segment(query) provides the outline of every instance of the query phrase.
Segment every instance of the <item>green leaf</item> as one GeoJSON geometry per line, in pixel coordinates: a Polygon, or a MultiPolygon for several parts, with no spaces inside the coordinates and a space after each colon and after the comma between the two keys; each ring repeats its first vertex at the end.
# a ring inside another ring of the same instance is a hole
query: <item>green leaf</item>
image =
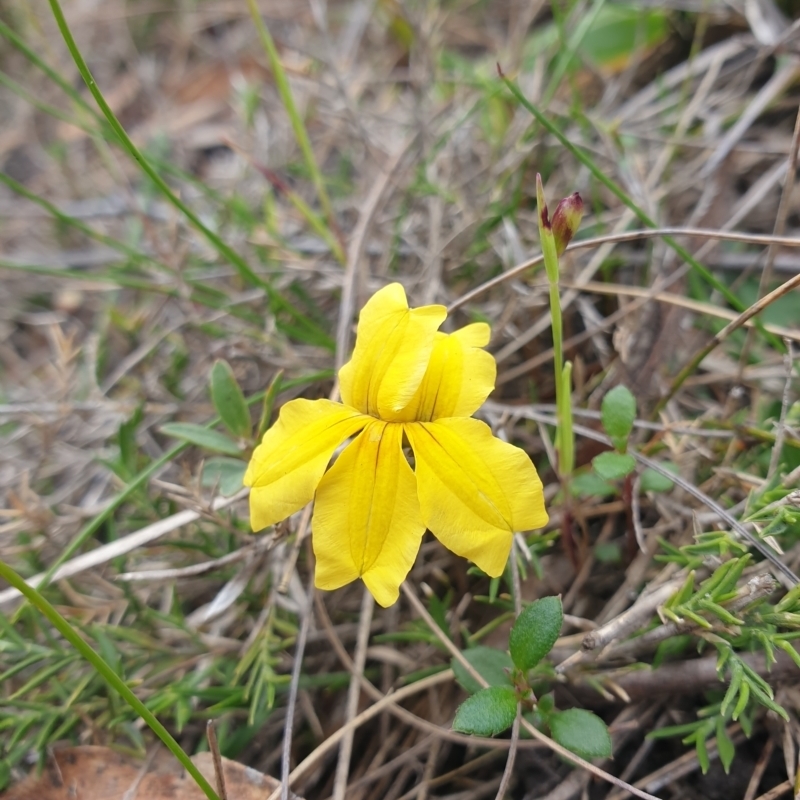
{"type": "Polygon", "coordinates": [[[203,467],[201,485],[205,488],[212,488],[216,487],[219,493],[224,496],[229,496],[234,494],[243,487],[243,477],[247,467],[247,463],[239,459],[223,457],[214,457],[206,461],[203,467]]]}
{"type": "Polygon", "coordinates": [[[716,738],[718,751],[725,773],[729,774],[731,765],[735,754],[735,747],[733,742],[728,735],[725,726],[725,720],[723,716],[718,716],[716,722],[716,738]]]}
{"type": "Polygon", "coordinates": [[[625,477],[633,471],[635,467],[635,460],[632,455],[609,451],[600,453],[600,454],[593,459],[592,464],[595,471],[602,479],[609,480],[617,480],[625,477]]]}
{"type": "Polygon", "coordinates": [[[453,724],[453,730],[474,735],[489,737],[507,730],[513,723],[516,714],[517,700],[515,691],[511,687],[494,686],[481,690],[467,699],[457,710],[453,724]]]}
{"type": "Polygon", "coordinates": [[[617,493],[617,488],[611,483],[603,479],[596,473],[592,471],[585,471],[574,475],[570,483],[570,488],[574,496],[581,497],[587,497],[591,496],[602,497],[608,496],[617,493]]]}
{"type": "Polygon", "coordinates": [[[595,545],[593,549],[595,559],[598,563],[605,564],[618,564],[623,561],[621,549],[619,543],[615,542],[602,542],[595,545]]]}
{"type": "Polygon", "coordinates": [[[577,755],[588,760],[596,758],[609,758],[612,754],[612,741],[607,727],[603,721],[594,714],[583,709],[576,708],[561,712],[553,712],[548,719],[552,736],[555,741],[577,755]]]}
{"type": "Polygon", "coordinates": [[[644,7],[627,7],[620,4],[606,4],[600,10],[596,18],[580,44],[580,53],[595,65],[615,70],[622,70],[634,55],[639,54],[661,41],[668,35],[669,29],[668,17],[661,9],[649,10],[644,7]]]}
{"type": "Polygon", "coordinates": [[[134,412],[130,419],[122,423],[119,428],[118,436],[118,440],[120,452],[120,463],[127,471],[129,475],[135,474],[137,470],[137,462],[138,446],[136,440],[136,431],[143,418],[143,406],[139,405],[134,412]]]}
{"type": "Polygon", "coordinates": [[[252,428],[249,410],[242,391],[229,364],[223,360],[217,360],[212,367],[210,381],[210,389],[213,405],[225,425],[234,436],[244,439],[250,438],[252,428]]]}
{"type": "MultiPolygon", "coordinates": [[[[506,653],[497,649],[483,646],[479,646],[466,649],[463,653],[464,657],[487,682],[491,686],[512,686],[510,672],[514,666],[510,656],[506,653]]],[[[469,673],[459,660],[452,658],[451,665],[457,681],[468,693],[474,694],[480,691],[482,687],[469,673]]]]}
{"type": "MultiPolygon", "coordinates": [[[[651,468],[647,468],[641,472],[640,486],[642,491],[665,492],[669,491],[675,486],[674,482],[651,468]]],[[[663,465],[671,470],[674,465],[668,463],[663,465]]],[[[677,466],[674,470],[677,471],[677,466]]]]}
{"type": "Polygon", "coordinates": [[[10,782],[11,776],[11,768],[7,759],[0,759],[0,791],[4,790],[10,782]]]}
{"type": "Polygon", "coordinates": [[[631,392],[624,385],[618,385],[612,389],[604,396],[601,406],[601,419],[603,427],[610,437],[625,442],[631,433],[636,414],[636,401],[631,392]]]}
{"type": "Polygon", "coordinates": [[[706,745],[705,740],[702,736],[698,736],[695,741],[697,757],[703,774],[706,775],[710,767],[710,761],[706,745]]]}
{"type": "Polygon", "coordinates": [[[233,456],[241,456],[241,451],[238,445],[225,434],[196,424],[176,422],[174,423],[167,423],[161,426],[161,431],[167,435],[187,442],[205,449],[233,456]]]}
{"type": "Polygon", "coordinates": [[[513,662],[520,670],[527,671],[536,665],[552,648],[559,635],[563,621],[562,603],[560,597],[552,596],[536,600],[520,614],[511,631],[509,639],[509,648],[513,662]]]}
{"type": "Polygon", "coordinates": [[[537,705],[537,710],[543,717],[547,717],[555,711],[555,701],[553,691],[539,697],[537,705]]]}
{"type": "Polygon", "coordinates": [[[790,642],[782,639],[775,639],[774,643],[777,647],[785,652],[794,662],[800,668],[800,653],[794,648],[790,642]]]}
{"type": "Polygon", "coordinates": [[[666,661],[675,657],[681,656],[688,649],[692,642],[692,636],[688,635],[683,635],[673,636],[663,641],[657,647],[653,659],[653,670],[666,661]]]}
{"type": "Polygon", "coordinates": [[[740,690],[744,676],[744,672],[741,663],[738,659],[731,660],[731,679],[727,690],[720,707],[720,711],[722,715],[726,715],[728,707],[733,702],[740,690]]]}

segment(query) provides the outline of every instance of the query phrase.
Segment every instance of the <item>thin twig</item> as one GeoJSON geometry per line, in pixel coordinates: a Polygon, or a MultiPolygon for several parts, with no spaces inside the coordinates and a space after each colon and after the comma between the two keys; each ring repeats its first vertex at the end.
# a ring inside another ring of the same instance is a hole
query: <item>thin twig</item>
{"type": "MultiPolygon", "coordinates": [[[[660,238],[668,236],[688,236],[765,245],[775,244],[790,247],[800,247],[800,238],[729,232],[716,229],[690,228],[669,228],[647,229],[625,232],[572,242],[567,248],[567,252],[582,249],[591,249],[607,243],[625,242],[651,238],[660,238]]],[[[448,314],[493,288],[543,262],[542,254],[515,266],[464,294],[448,306],[448,314]]]]}
{"type": "MultiPolygon", "coordinates": [[[[365,587],[363,591],[361,609],[359,619],[359,628],[351,677],[347,697],[345,718],[347,724],[356,716],[361,686],[360,679],[363,674],[366,658],[366,654],[374,606],[374,599],[371,593],[365,587]]],[[[355,729],[351,728],[343,740],[339,752],[339,758],[334,783],[333,800],[345,800],[353,741],[355,729]]]]}
{"type": "Polygon", "coordinates": [[[776,301],[800,285],[800,273],[799,273],[760,299],[740,314],[713,337],[709,344],[698,351],[672,381],[669,390],[656,406],[653,413],[656,417],[688,377],[695,372],[700,363],[735,331],[776,301]]]}
{"type": "MultiPolygon", "coordinates": [[[[508,788],[513,774],[513,770],[518,749],[521,714],[521,703],[518,702],[511,733],[511,744],[498,791],[495,800],[502,800],[508,788]]],[[[516,537],[513,537],[510,556],[515,614],[515,618],[518,618],[522,610],[521,591],[521,583],[516,550],[517,546],[516,537]]]]}
{"type": "Polygon", "coordinates": [[[280,794],[281,800],[289,800],[291,757],[292,731],[300,679],[303,656],[313,613],[312,601],[315,590],[313,572],[312,572],[306,596],[306,601],[302,610],[302,620],[300,630],[297,638],[285,719],[282,757],[281,762],[281,781],[280,794]]]}
{"type": "Polygon", "coordinates": [[[336,334],[336,371],[343,365],[349,351],[349,342],[353,311],[356,299],[359,271],[367,236],[372,222],[380,206],[387,188],[396,176],[404,158],[417,140],[418,134],[414,133],[408,138],[391,159],[386,168],[375,182],[360,210],[358,222],[351,236],[348,248],[336,334]]]}
{"type": "Polygon", "coordinates": [[[228,800],[224,775],[222,759],[217,739],[214,720],[208,720],[206,728],[207,739],[212,757],[215,775],[217,794],[221,800],[228,800]]]}
{"type": "Polygon", "coordinates": [[[511,731],[511,744],[502,776],[495,800],[503,800],[505,794],[508,789],[512,776],[517,753],[520,734],[521,710],[521,704],[518,702],[515,716],[511,731]]]}
{"type": "Polygon", "coordinates": [[[313,505],[310,503],[304,507],[298,526],[295,538],[288,555],[285,561],[281,579],[278,585],[278,593],[285,594],[288,590],[289,584],[294,573],[300,549],[307,535],[312,513],[313,505]]]}
{"type": "MultiPolygon", "coordinates": [[[[312,767],[332,749],[336,747],[349,730],[356,729],[388,708],[406,698],[453,679],[452,670],[447,670],[409,685],[385,696],[353,719],[348,725],[343,726],[322,743],[291,772],[283,783],[287,788],[312,767]]],[[[282,787],[274,791],[266,800],[283,800],[281,793],[282,787]]]]}
{"type": "MultiPolygon", "coordinates": [[[[786,162],[787,169],[780,200],[772,233],[778,237],[784,233],[794,188],[800,142],[800,108],[798,108],[790,149],[786,162]]],[[[772,278],[775,259],[778,251],[777,245],[771,243],[768,248],[764,265],[759,282],[758,295],[759,299],[765,294],[772,278]]],[[[750,329],[739,357],[740,370],[748,362],[748,355],[754,339],[754,331],[750,329]]]]}
{"type": "Polygon", "coordinates": [[[755,796],[764,773],[774,750],[775,743],[773,738],[769,737],[754,768],[744,795],[742,800],[754,800],[755,796]]]}
{"type": "Polygon", "coordinates": [[[766,478],[768,482],[777,471],[782,453],[786,434],[786,420],[790,404],[793,379],[793,351],[791,342],[786,341],[787,351],[784,358],[786,373],[780,416],[776,428],[775,441],[772,449],[769,466],[766,478]]]}
{"type": "MultiPolygon", "coordinates": [[[[420,731],[463,746],[471,746],[478,745],[496,750],[509,749],[510,740],[484,738],[465,735],[439,726],[424,719],[397,705],[390,705],[387,710],[400,721],[420,731]]],[[[352,673],[354,668],[352,660],[336,634],[319,593],[314,596],[318,617],[332,646],[345,669],[352,673]]],[[[361,684],[363,691],[378,703],[387,696],[361,674],[361,684]]],[[[527,749],[540,749],[539,743],[528,740],[520,741],[519,747],[527,749]]]]}

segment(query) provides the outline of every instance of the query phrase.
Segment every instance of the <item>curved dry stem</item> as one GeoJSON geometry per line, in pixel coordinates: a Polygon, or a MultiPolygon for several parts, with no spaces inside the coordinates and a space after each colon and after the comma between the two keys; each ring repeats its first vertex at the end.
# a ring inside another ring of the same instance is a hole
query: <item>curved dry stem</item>
{"type": "Polygon", "coordinates": [[[697,368],[701,362],[736,330],[741,327],[771,304],[785,295],[792,290],[800,285],[800,273],[760,299],[740,314],[713,337],[710,343],[698,351],[695,355],[674,379],[668,391],[655,407],[653,414],[655,418],[684,382],[697,368]]]}
{"type": "MultiPolygon", "coordinates": [[[[800,239],[796,238],[731,232],[716,229],[688,228],[668,228],[646,229],[602,236],[570,243],[566,252],[582,249],[593,248],[608,243],[617,243],[652,238],[659,238],[675,236],[689,236],[762,245],[779,245],[789,247],[800,247],[800,239]]],[[[491,289],[543,262],[542,254],[515,266],[463,295],[448,306],[448,314],[491,289]]]]}

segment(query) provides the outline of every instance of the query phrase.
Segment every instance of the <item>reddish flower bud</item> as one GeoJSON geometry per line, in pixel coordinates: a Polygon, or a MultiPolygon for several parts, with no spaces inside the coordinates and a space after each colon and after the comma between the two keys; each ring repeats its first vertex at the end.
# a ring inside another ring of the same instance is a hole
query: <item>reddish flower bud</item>
{"type": "Polygon", "coordinates": [[[537,210],[538,208],[540,229],[547,230],[551,230],[551,225],[548,214],[548,210],[544,195],[543,185],[542,181],[541,174],[537,172],[536,178],[537,210]]]}
{"type": "Polygon", "coordinates": [[[552,229],[558,256],[562,254],[578,229],[584,212],[584,203],[579,193],[575,192],[568,197],[561,200],[554,213],[552,220],[552,229]]]}

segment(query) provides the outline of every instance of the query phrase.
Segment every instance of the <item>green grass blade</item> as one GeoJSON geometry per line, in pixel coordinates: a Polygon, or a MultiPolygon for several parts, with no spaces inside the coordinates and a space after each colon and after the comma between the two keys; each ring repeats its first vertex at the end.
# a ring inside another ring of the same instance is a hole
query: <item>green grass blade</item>
{"type": "Polygon", "coordinates": [[[180,746],[163,725],[104,660],[37,590],[29,586],[21,576],[4,562],[0,561],[0,577],[23,594],[28,601],[45,617],[72,646],[97,672],[107,683],[145,722],[180,762],[204,793],[209,800],[219,800],[217,794],[180,746]]]}
{"type": "Polygon", "coordinates": [[[605,3],[605,0],[595,0],[588,12],[582,15],[580,21],[565,46],[560,52],[552,71],[548,85],[543,96],[543,105],[547,107],[556,93],[563,77],[583,40],[595,22],[605,3]]]}
{"type": "Polygon", "coordinates": [[[68,113],[58,108],[39,99],[33,95],[24,87],[12,78],[4,73],[0,71],[0,85],[6,88],[15,94],[27,103],[43,113],[53,117],[61,121],[80,128],[89,136],[94,136],[98,132],[94,128],[80,121],[76,120],[68,113]]]}
{"type": "Polygon", "coordinates": [[[81,232],[87,237],[138,261],[146,261],[173,275],[175,271],[167,265],[110,236],[100,233],[73,216],[65,213],[54,204],[36,194],[8,175],[0,172],[0,184],[4,185],[20,196],[24,197],[46,211],[62,224],[81,232]]]}
{"type": "Polygon", "coordinates": [[[330,244],[337,259],[344,264],[346,260],[344,252],[334,233],[335,229],[335,220],[332,208],[321,173],[317,164],[305,126],[295,104],[283,66],[271,35],[261,16],[256,0],[247,0],[249,10],[263,47],[269,60],[275,84],[290,120],[295,137],[300,148],[328,224],[328,235],[324,238],[330,244]]]}
{"type": "Polygon", "coordinates": [[[45,74],[52,83],[62,89],[75,104],[91,116],[103,127],[107,127],[107,124],[101,115],[87,103],[85,99],[75,89],[59,72],[51,67],[12,29],[0,19],[0,34],[32,63],[45,74]]]}

